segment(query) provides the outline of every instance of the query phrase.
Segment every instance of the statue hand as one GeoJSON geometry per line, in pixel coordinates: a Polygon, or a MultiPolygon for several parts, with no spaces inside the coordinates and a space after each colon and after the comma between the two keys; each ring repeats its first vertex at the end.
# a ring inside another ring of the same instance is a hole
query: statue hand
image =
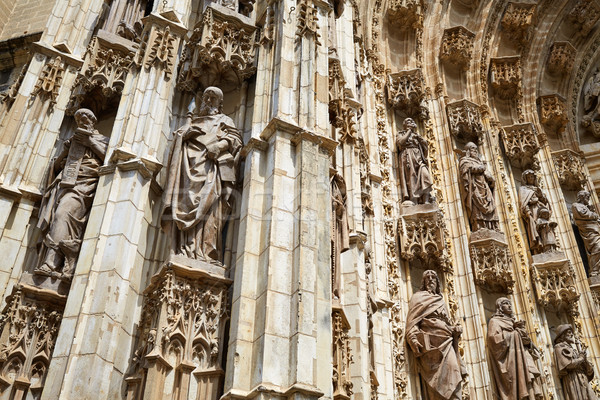
{"type": "Polygon", "coordinates": [[[414,351],[416,352],[420,352],[423,347],[418,341],[416,338],[412,338],[410,341],[411,346],[414,351]]]}
{"type": "Polygon", "coordinates": [[[455,325],[453,328],[453,335],[457,338],[461,336],[463,332],[463,327],[459,325],[455,325]]]}
{"type": "Polygon", "coordinates": [[[514,326],[515,328],[524,329],[526,324],[524,320],[514,321],[514,326]]]}
{"type": "Polygon", "coordinates": [[[76,131],[73,136],[73,139],[75,142],[85,146],[89,146],[90,144],[90,137],[87,135],[76,131]]]}

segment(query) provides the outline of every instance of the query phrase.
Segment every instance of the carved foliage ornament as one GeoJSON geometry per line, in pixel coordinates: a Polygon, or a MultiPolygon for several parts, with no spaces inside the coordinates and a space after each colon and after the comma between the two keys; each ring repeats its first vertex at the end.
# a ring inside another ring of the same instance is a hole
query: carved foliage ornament
{"type": "Polygon", "coordinates": [[[53,106],[56,102],[58,95],[58,90],[62,82],[63,75],[65,71],[65,65],[60,56],[58,56],[44,65],[39,78],[33,90],[32,94],[33,96],[44,95],[50,99],[50,105],[53,106]]]}
{"type": "Polygon", "coordinates": [[[298,9],[298,15],[296,36],[300,37],[307,36],[312,36],[317,46],[321,45],[320,38],[321,36],[318,32],[319,28],[318,19],[318,10],[312,0],[299,0],[298,9]]]}
{"type": "Polygon", "coordinates": [[[139,66],[144,66],[147,70],[154,66],[163,70],[166,81],[171,78],[177,53],[178,38],[172,33],[169,25],[164,26],[154,25],[150,25],[150,29],[147,28],[143,34],[142,41],[140,48],[135,58],[135,63],[139,66]]]}
{"type": "Polygon", "coordinates": [[[67,113],[72,115],[77,110],[83,106],[83,102],[89,97],[93,97],[94,103],[98,104],[98,107],[92,107],[96,113],[110,104],[118,101],[123,89],[127,75],[133,61],[134,53],[118,48],[111,48],[107,42],[95,37],[91,42],[86,52],[84,64],[76,80],[74,90],[67,108],[67,113]],[[93,92],[92,96],[87,95],[93,92]]]}
{"type": "Polygon", "coordinates": [[[536,289],[539,303],[548,310],[568,310],[573,309],[573,304],[578,300],[580,296],[574,284],[574,280],[575,272],[569,261],[565,260],[557,263],[555,262],[535,265],[532,269],[532,276],[536,289]]]}
{"type": "Polygon", "coordinates": [[[447,104],[447,112],[451,134],[458,138],[460,140],[468,140],[479,141],[485,131],[482,123],[480,109],[478,105],[467,100],[464,99],[459,101],[447,104]]]}
{"type": "Polygon", "coordinates": [[[425,6],[421,0],[392,0],[389,2],[389,6],[387,13],[388,18],[391,25],[399,29],[405,29],[409,28],[416,29],[422,28],[423,24],[424,13],[426,9],[425,6]]]}
{"type": "Polygon", "coordinates": [[[534,162],[534,158],[540,148],[535,129],[532,123],[529,123],[502,127],[502,136],[506,155],[512,165],[517,168],[524,169],[530,168],[534,162]]]}
{"type": "Polygon", "coordinates": [[[557,73],[567,73],[571,71],[575,60],[576,53],[576,49],[571,43],[564,41],[558,41],[553,43],[550,49],[548,61],[548,68],[550,72],[557,73]]]}
{"type": "Polygon", "coordinates": [[[550,95],[540,96],[539,100],[540,106],[540,116],[542,124],[547,128],[560,134],[564,129],[568,121],[565,99],[561,96],[557,94],[552,94],[550,95]]]}
{"type": "Polygon", "coordinates": [[[444,30],[440,54],[440,58],[444,61],[457,65],[463,69],[467,69],[472,55],[473,45],[475,34],[468,30],[462,26],[459,26],[444,30]]]}
{"type": "Polygon", "coordinates": [[[234,17],[226,15],[208,6],[201,21],[196,25],[190,38],[184,48],[181,59],[181,65],[177,81],[177,85],[180,90],[195,92],[199,87],[217,86],[224,90],[237,88],[244,81],[253,75],[257,71],[254,65],[256,42],[255,43],[256,27],[246,24],[234,17]]]}
{"type": "Polygon", "coordinates": [[[25,398],[28,391],[39,396],[43,388],[53,349],[56,342],[62,316],[62,306],[57,305],[27,297],[26,292],[21,286],[16,286],[14,291],[7,299],[7,304],[2,314],[2,332],[0,338],[0,388],[5,391],[10,385],[14,385],[12,390],[15,398],[25,398]]]}
{"type": "Polygon", "coordinates": [[[420,119],[426,119],[428,115],[427,107],[423,104],[425,99],[426,91],[426,87],[421,69],[415,69],[413,70],[403,71],[396,73],[391,73],[387,75],[387,90],[389,103],[395,108],[404,112],[407,116],[420,119]]]}
{"type": "Polygon", "coordinates": [[[472,260],[476,283],[492,292],[511,293],[515,282],[512,270],[512,262],[510,253],[507,244],[493,239],[472,241],[470,247],[471,260],[472,260]]]}
{"type": "Polygon", "coordinates": [[[554,162],[561,186],[568,190],[580,190],[585,184],[587,179],[584,170],[584,161],[582,155],[575,151],[568,149],[557,151],[552,153],[552,157],[554,162]]]}
{"type": "Polygon", "coordinates": [[[340,130],[340,141],[345,142],[356,140],[358,134],[356,125],[357,111],[360,105],[353,97],[350,89],[345,87],[346,82],[343,76],[339,59],[330,56],[329,61],[329,111],[330,123],[340,130]]]}
{"type": "Polygon", "coordinates": [[[359,154],[360,170],[361,194],[361,198],[363,214],[369,215],[373,215],[374,210],[370,180],[370,159],[363,139],[358,137],[357,148],[359,154]]]}
{"type": "Polygon", "coordinates": [[[432,208],[427,212],[422,212],[409,214],[407,213],[400,218],[399,225],[399,234],[401,238],[401,257],[407,260],[412,260],[415,258],[419,258],[427,262],[431,261],[436,262],[444,260],[445,253],[444,226],[443,217],[438,208],[432,208]]]}
{"type": "MultiPolygon", "coordinates": [[[[137,392],[144,389],[136,386],[140,381],[134,378],[143,374],[143,369],[157,369],[158,372],[171,369],[197,372],[201,375],[210,375],[209,382],[204,382],[209,386],[217,386],[222,374],[220,363],[221,350],[220,345],[222,327],[227,317],[227,295],[224,285],[181,276],[171,267],[165,267],[146,292],[140,325],[141,343],[134,354],[132,370],[128,379],[130,383],[129,391],[137,392]],[[162,360],[162,365],[155,365],[154,360],[162,360]]],[[[177,388],[182,393],[188,393],[188,387],[177,388]]],[[[180,379],[178,383],[184,382],[189,385],[189,379],[180,379]]],[[[163,388],[155,388],[161,392],[163,388]]],[[[202,392],[199,387],[198,392],[202,392]]]]}
{"type": "Polygon", "coordinates": [[[522,77],[520,56],[493,58],[490,61],[490,76],[491,84],[496,94],[503,99],[509,99],[518,95],[520,90],[522,77]]]}

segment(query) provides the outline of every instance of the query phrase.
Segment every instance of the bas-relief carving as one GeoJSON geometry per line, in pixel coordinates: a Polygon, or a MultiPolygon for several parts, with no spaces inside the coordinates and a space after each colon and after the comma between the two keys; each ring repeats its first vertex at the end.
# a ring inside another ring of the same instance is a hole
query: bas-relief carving
{"type": "Polygon", "coordinates": [[[579,340],[575,337],[573,327],[569,324],[562,324],[555,329],[556,337],[554,341],[554,353],[556,365],[561,381],[565,400],[597,400],[597,397],[592,388],[590,382],[594,375],[593,365],[587,358],[587,350],[579,340]]]}
{"type": "Polygon", "coordinates": [[[458,341],[462,333],[462,327],[451,322],[447,307],[442,295],[439,279],[436,272],[431,269],[423,273],[421,289],[412,296],[409,303],[406,324],[406,341],[414,353],[422,380],[423,392],[423,399],[430,400],[458,400],[462,398],[462,382],[467,373],[458,350],[458,341]]]}
{"type": "Polygon", "coordinates": [[[477,145],[469,141],[465,146],[464,152],[459,162],[459,167],[460,175],[464,191],[464,200],[473,233],[481,229],[499,230],[499,223],[493,191],[495,184],[495,180],[479,156],[477,145]]]}
{"type": "Polygon", "coordinates": [[[584,110],[584,114],[580,124],[596,137],[600,137],[600,79],[600,68],[596,68],[595,72],[589,77],[584,86],[583,90],[584,110]]]}
{"type": "Polygon", "coordinates": [[[51,170],[49,176],[49,185],[46,190],[40,208],[38,227],[42,230],[43,237],[38,258],[38,266],[34,269],[34,274],[51,276],[70,281],[73,274],[78,254],[99,178],[98,171],[104,160],[109,139],[98,132],[94,127],[97,121],[95,115],[88,109],[79,109],[74,116],[77,128],[70,140],[66,141],[62,152],[51,161],[51,170]]]}
{"type": "Polygon", "coordinates": [[[399,131],[396,143],[399,153],[399,176],[400,190],[402,202],[406,205],[425,204],[431,203],[431,193],[433,185],[429,169],[428,154],[428,145],[426,140],[419,134],[416,123],[410,118],[406,118],[403,123],[403,130],[399,131]]]}
{"type": "Polygon", "coordinates": [[[557,246],[554,231],[557,224],[550,221],[551,211],[550,205],[546,196],[537,184],[537,179],[533,170],[525,170],[522,175],[522,185],[519,189],[519,199],[521,215],[526,229],[532,254],[536,254],[548,252],[556,250],[557,246]]]}
{"type": "Polygon", "coordinates": [[[222,249],[221,243],[223,226],[231,210],[231,198],[237,179],[237,170],[242,144],[242,138],[231,119],[222,113],[223,93],[219,88],[210,87],[197,96],[195,115],[190,124],[186,124],[174,133],[174,144],[171,152],[167,180],[163,197],[162,224],[164,229],[171,234],[171,253],[206,262],[220,264],[222,249]]]}
{"type": "Polygon", "coordinates": [[[525,328],[525,321],[516,321],[513,315],[512,304],[508,298],[501,297],[496,300],[496,311],[488,323],[487,342],[489,353],[489,359],[496,388],[496,394],[500,400],[514,400],[518,399],[539,400],[543,398],[541,387],[540,371],[536,364],[536,360],[541,357],[539,351],[533,344],[525,328]]]}
{"type": "Polygon", "coordinates": [[[591,194],[587,191],[583,190],[577,194],[577,201],[572,204],[572,214],[573,220],[583,240],[589,261],[589,274],[591,278],[600,274],[600,216],[595,210],[590,201],[591,194]]]}
{"type": "Polygon", "coordinates": [[[350,244],[348,217],[346,201],[347,194],[345,180],[336,172],[331,179],[332,220],[331,225],[332,267],[332,294],[334,298],[339,299],[341,295],[340,291],[341,275],[341,266],[340,261],[341,253],[349,249],[349,242],[350,244]]]}

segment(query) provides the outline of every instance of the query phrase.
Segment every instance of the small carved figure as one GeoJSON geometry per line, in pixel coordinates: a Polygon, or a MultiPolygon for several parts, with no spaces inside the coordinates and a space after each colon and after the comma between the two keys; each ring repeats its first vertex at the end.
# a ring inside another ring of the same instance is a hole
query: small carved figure
{"type": "Polygon", "coordinates": [[[491,357],[490,361],[498,397],[501,400],[535,400],[543,398],[540,383],[540,372],[534,361],[540,357],[539,350],[533,345],[525,329],[525,321],[514,319],[511,301],[507,298],[501,297],[496,300],[496,311],[488,323],[487,343],[491,357]]]}
{"type": "Polygon", "coordinates": [[[597,214],[590,202],[591,194],[584,190],[577,193],[577,201],[572,206],[572,213],[574,222],[578,228],[580,234],[582,238],[589,257],[590,270],[589,272],[590,276],[596,276],[600,274],[600,215],[597,214]]]}
{"type": "Polygon", "coordinates": [[[231,210],[230,200],[237,178],[236,173],[242,141],[240,133],[235,127],[232,119],[222,113],[223,95],[222,91],[215,87],[207,87],[202,95],[198,95],[196,104],[201,103],[196,109],[197,115],[192,119],[191,124],[185,125],[174,133],[175,143],[171,152],[167,180],[163,197],[162,223],[164,230],[171,230],[172,242],[172,253],[220,265],[222,228],[231,210]]]}
{"type": "Polygon", "coordinates": [[[499,224],[493,192],[495,180],[487,169],[485,164],[480,160],[476,143],[469,142],[465,146],[464,155],[460,158],[459,165],[460,174],[465,194],[465,202],[472,230],[474,232],[482,228],[486,228],[492,230],[499,230],[499,224]]]}
{"type": "Polygon", "coordinates": [[[331,232],[332,258],[332,281],[333,285],[332,292],[334,298],[340,298],[340,288],[341,270],[340,259],[341,253],[349,249],[349,231],[346,201],[346,187],[344,179],[340,174],[336,173],[331,179],[332,216],[331,232]]]}
{"type": "Polygon", "coordinates": [[[49,178],[50,183],[45,192],[40,209],[39,227],[44,235],[40,248],[37,267],[33,272],[40,275],[56,276],[66,280],[71,279],[82,240],[99,178],[98,171],[104,160],[109,139],[98,132],[94,127],[97,121],[93,112],[87,109],[79,109],[74,115],[77,128],[71,139],[67,140],[60,155],[52,160],[49,178]],[[60,173],[54,174],[59,169],[60,173]]]}
{"type": "Polygon", "coordinates": [[[597,400],[597,397],[590,385],[590,381],[594,375],[593,365],[587,358],[585,348],[579,340],[575,337],[573,329],[570,324],[564,324],[556,327],[556,337],[554,341],[554,346],[556,365],[562,383],[563,393],[565,400],[597,400]]]}
{"type": "Polygon", "coordinates": [[[400,189],[403,202],[410,205],[419,204],[429,204],[431,200],[432,181],[428,167],[428,149],[426,140],[417,133],[417,126],[413,119],[406,118],[403,123],[404,130],[400,131],[397,140],[397,145],[400,154],[399,159],[399,171],[400,189]]]}
{"type": "MultiPolygon", "coordinates": [[[[533,254],[538,254],[549,250],[556,247],[556,243],[553,244],[544,242],[544,238],[540,234],[537,227],[540,211],[543,208],[548,209],[548,220],[551,215],[551,209],[547,198],[537,184],[536,176],[533,170],[528,169],[522,173],[522,185],[519,190],[519,199],[521,215],[525,225],[529,239],[531,250],[533,254]]],[[[553,230],[555,225],[546,227],[553,230]]],[[[553,231],[551,237],[554,238],[553,231]]],[[[549,234],[546,239],[550,238],[549,234]]]]}
{"type": "Polygon", "coordinates": [[[545,207],[541,207],[538,212],[538,217],[536,223],[536,229],[542,241],[543,245],[543,252],[548,252],[557,250],[556,238],[554,233],[557,223],[552,221],[549,221],[550,217],[550,211],[545,207]]]}
{"type": "Polygon", "coordinates": [[[595,136],[600,136],[600,103],[599,99],[600,95],[600,68],[596,68],[596,70],[592,76],[586,81],[583,91],[584,91],[584,110],[585,114],[582,118],[582,126],[590,129],[595,136]]]}
{"type": "Polygon", "coordinates": [[[462,327],[451,323],[447,307],[441,294],[440,284],[436,271],[428,270],[423,273],[421,290],[413,294],[410,300],[406,325],[406,340],[415,354],[424,389],[423,398],[427,400],[456,400],[461,399],[462,381],[466,375],[466,371],[458,350],[458,340],[462,333],[462,327]]]}

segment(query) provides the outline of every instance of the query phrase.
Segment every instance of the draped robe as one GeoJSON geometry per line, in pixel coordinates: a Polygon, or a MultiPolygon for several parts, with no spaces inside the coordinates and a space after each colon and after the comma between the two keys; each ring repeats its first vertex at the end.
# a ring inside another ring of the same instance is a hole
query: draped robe
{"type": "Polygon", "coordinates": [[[593,276],[600,274],[600,224],[597,214],[588,208],[588,206],[577,202],[572,204],[572,212],[574,221],[584,242],[585,247],[589,255],[590,267],[590,275],[593,276]]]}
{"type": "Polygon", "coordinates": [[[554,345],[556,365],[562,384],[565,400],[598,400],[589,383],[590,379],[592,379],[594,374],[592,365],[586,360],[581,363],[576,361],[581,355],[578,350],[574,348],[568,343],[563,341],[554,345]]]}

